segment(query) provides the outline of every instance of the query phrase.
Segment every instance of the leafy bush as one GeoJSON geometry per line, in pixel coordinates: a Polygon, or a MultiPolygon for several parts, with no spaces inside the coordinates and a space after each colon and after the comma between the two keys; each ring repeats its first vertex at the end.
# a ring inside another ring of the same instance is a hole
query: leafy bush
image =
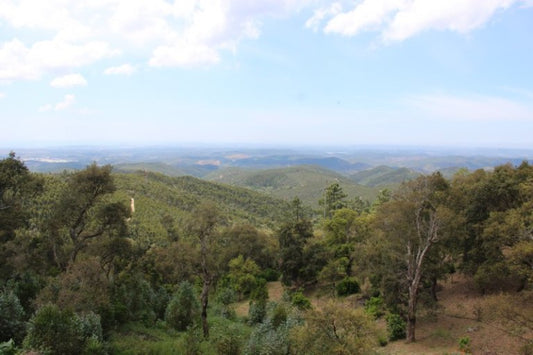
{"type": "Polygon", "coordinates": [[[18,343],[20,343],[24,337],[25,327],[25,312],[19,301],[18,297],[11,291],[1,291],[0,296],[0,342],[6,341],[13,339],[18,343]]]}
{"type": "Polygon", "coordinates": [[[391,313],[386,318],[388,335],[390,340],[393,341],[407,338],[406,337],[406,323],[404,319],[400,315],[391,313]]]}
{"type": "Polygon", "coordinates": [[[278,328],[280,325],[284,324],[287,320],[287,310],[284,304],[279,303],[274,306],[271,317],[270,318],[270,322],[274,328],[278,328]]]}
{"type": "Polygon", "coordinates": [[[0,343],[0,354],[5,355],[15,355],[16,353],[16,348],[13,339],[8,340],[10,341],[0,343]]]}
{"type": "Polygon", "coordinates": [[[199,315],[200,309],[200,305],[193,288],[192,284],[186,281],[180,283],[179,287],[167,307],[165,315],[165,319],[168,325],[180,331],[185,331],[190,326],[191,326],[199,315]]]}
{"type": "Polygon", "coordinates": [[[260,272],[259,277],[265,279],[265,280],[270,282],[279,280],[280,274],[278,271],[271,268],[266,268],[260,272]]]}
{"type": "Polygon", "coordinates": [[[291,299],[292,304],[301,310],[310,309],[311,309],[311,304],[308,298],[304,296],[302,292],[301,291],[297,291],[292,294],[291,299]]]}
{"type": "Polygon", "coordinates": [[[353,294],[360,292],[360,288],[359,284],[355,278],[351,277],[347,277],[342,280],[336,285],[336,291],[338,296],[345,296],[353,294]]]}
{"type": "Polygon", "coordinates": [[[243,341],[243,337],[240,330],[238,326],[234,324],[231,324],[217,329],[215,336],[213,336],[214,346],[216,348],[217,354],[222,355],[238,355],[242,353],[243,341]]]}
{"type": "Polygon", "coordinates": [[[55,305],[46,305],[39,309],[29,322],[28,333],[24,341],[25,347],[45,352],[51,354],[58,354],[63,355],[84,353],[99,353],[91,350],[98,348],[103,349],[99,352],[104,353],[102,341],[102,330],[99,316],[91,313],[81,316],[79,316],[68,310],[61,310],[55,305]]]}
{"type": "Polygon", "coordinates": [[[235,319],[236,315],[235,311],[231,305],[231,304],[235,302],[237,298],[237,296],[234,290],[227,287],[222,289],[218,293],[215,301],[218,305],[218,311],[220,312],[221,316],[227,319],[235,319]]]}
{"type": "Polygon", "coordinates": [[[469,337],[467,336],[466,336],[459,339],[459,350],[465,353],[471,353],[471,342],[469,337]]]}
{"type": "Polygon", "coordinates": [[[371,315],[375,318],[378,318],[384,315],[383,307],[383,299],[380,297],[371,297],[370,299],[365,302],[365,310],[367,314],[371,315]]]}
{"type": "Polygon", "coordinates": [[[262,301],[251,301],[248,314],[249,322],[252,324],[262,323],[266,315],[266,302],[262,301]]]}

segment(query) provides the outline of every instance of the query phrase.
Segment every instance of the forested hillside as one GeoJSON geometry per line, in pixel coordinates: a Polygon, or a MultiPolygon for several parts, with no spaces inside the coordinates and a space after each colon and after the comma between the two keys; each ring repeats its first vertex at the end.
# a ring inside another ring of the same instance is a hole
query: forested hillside
{"type": "MultiPolygon", "coordinates": [[[[56,174],[32,174],[14,152],[0,162],[0,353],[85,354],[284,354],[461,353],[530,354],[533,346],[533,167],[527,163],[497,166],[491,171],[462,171],[449,180],[438,173],[421,176],[400,185],[396,191],[381,191],[371,203],[356,202],[338,179],[316,187],[320,214],[312,216],[301,199],[295,198],[288,203],[251,190],[185,177],[171,177],[156,173],[113,173],[111,166],[92,164],[79,171],[56,174]]],[[[244,176],[258,186],[277,186],[309,175],[310,168],[296,168],[261,176],[244,176]]]]}
{"type": "Polygon", "coordinates": [[[340,174],[317,166],[303,165],[292,167],[275,169],[255,170],[250,170],[235,168],[231,168],[215,171],[204,177],[208,180],[220,182],[232,185],[246,187],[279,198],[290,200],[297,197],[305,204],[318,209],[318,202],[323,196],[325,189],[330,185],[334,183],[338,183],[346,193],[349,199],[361,199],[367,201],[374,201],[380,189],[360,185],[340,174]]]}

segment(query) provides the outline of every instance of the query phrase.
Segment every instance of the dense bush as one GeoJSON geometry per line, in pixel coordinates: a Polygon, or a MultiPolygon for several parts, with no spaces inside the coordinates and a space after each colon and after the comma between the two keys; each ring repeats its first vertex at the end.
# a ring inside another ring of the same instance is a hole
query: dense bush
{"type": "Polygon", "coordinates": [[[266,315],[266,302],[262,301],[251,301],[250,303],[248,315],[249,322],[252,324],[262,323],[266,315]]]}
{"type": "Polygon", "coordinates": [[[0,342],[9,341],[7,340],[14,339],[18,343],[20,343],[24,337],[25,327],[25,313],[21,305],[17,296],[12,291],[2,291],[0,294],[0,342]]]}
{"type": "Polygon", "coordinates": [[[406,337],[406,323],[404,319],[400,315],[391,313],[386,318],[388,335],[390,340],[393,341],[407,338],[406,337]]]}
{"type": "Polygon", "coordinates": [[[193,288],[192,284],[187,281],[180,282],[180,284],[178,289],[172,298],[167,307],[165,315],[165,319],[168,325],[180,331],[183,331],[193,324],[200,313],[200,305],[193,288]]]}
{"type": "Polygon", "coordinates": [[[361,290],[359,284],[355,278],[351,277],[347,277],[342,280],[336,285],[336,291],[338,296],[345,296],[357,293],[361,290]]]}
{"type": "MultiPolygon", "coordinates": [[[[102,335],[102,330],[99,316],[90,313],[86,315],[79,316],[68,310],[61,310],[55,305],[46,305],[39,309],[29,322],[28,333],[24,341],[24,347],[45,352],[54,355],[54,354],[63,355],[86,353],[91,349],[95,350],[99,348],[103,354],[102,335]]],[[[92,351],[93,354],[98,352],[92,351]]]]}
{"type": "Polygon", "coordinates": [[[373,316],[374,318],[378,318],[384,315],[383,306],[383,299],[380,297],[372,297],[366,301],[365,304],[365,310],[368,314],[373,316]]]}
{"type": "Polygon", "coordinates": [[[291,296],[291,299],[292,305],[296,306],[298,309],[303,310],[310,309],[311,307],[311,303],[307,297],[305,297],[301,291],[296,291],[298,292],[294,292],[291,296]]]}

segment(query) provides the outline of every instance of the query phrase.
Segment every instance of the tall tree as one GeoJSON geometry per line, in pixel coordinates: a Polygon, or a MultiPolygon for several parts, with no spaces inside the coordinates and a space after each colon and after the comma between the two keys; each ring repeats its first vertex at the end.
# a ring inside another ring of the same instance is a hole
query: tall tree
{"type": "MultiPolygon", "coordinates": [[[[69,176],[66,187],[54,208],[55,211],[51,220],[49,228],[58,242],[62,239],[62,235],[65,231],[70,242],[68,263],[72,263],[76,260],[78,253],[86,247],[90,241],[106,234],[126,235],[126,219],[129,215],[129,209],[122,203],[105,201],[105,197],[115,191],[115,187],[111,173],[111,165],[100,167],[93,163],[85,169],[69,176]]],[[[57,260],[58,264],[64,268],[66,265],[65,261],[57,260]]]]}
{"type": "Polygon", "coordinates": [[[23,226],[27,221],[29,217],[29,212],[27,206],[30,199],[42,191],[42,180],[31,174],[28,169],[22,161],[16,157],[15,153],[11,152],[8,157],[0,161],[0,242],[4,242],[12,238],[16,229],[23,226]]]}
{"type": "Polygon", "coordinates": [[[302,208],[300,200],[296,198],[292,203],[293,212],[289,218],[278,230],[277,235],[279,240],[281,261],[280,267],[282,275],[282,281],[288,285],[295,283],[299,284],[303,281],[301,275],[304,267],[306,258],[305,251],[305,247],[307,242],[313,235],[312,225],[308,219],[301,215],[302,208]]]}
{"type": "Polygon", "coordinates": [[[438,173],[431,176],[424,176],[402,185],[398,194],[390,201],[381,206],[378,219],[381,228],[397,254],[403,255],[405,275],[405,285],[408,294],[407,317],[407,341],[415,342],[416,313],[419,293],[422,279],[426,273],[429,253],[441,237],[442,232],[450,215],[449,211],[444,205],[449,187],[447,181],[438,173]]]}
{"type": "Polygon", "coordinates": [[[319,205],[323,206],[324,212],[324,218],[331,217],[332,213],[336,210],[347,207],[346,197],[347,197],[342,188],[338,183],[333,183],[325,189],[324,194],[324,198],[319,201],[319,205]]]}
{"type": "Polygon", "coordinates": [[[200,299],[201,307],[201,314],[202,326],[204,338],[209,338],[209,326],[207,318],[207,310],[208,306],[210,289],[217,276],[217,272],[218,268],[217,261],[219,254],[216,249],[217,240],[216,235],[216,228],[218,224],[220,216],[217,208],[214,204],[205,202],[199,205],[195,210],[193,214],[194,218],[191,222],[190,231],[196,239],[197,245],[199,249],[199,269],[202,280],[202,290],[200,299]]]}

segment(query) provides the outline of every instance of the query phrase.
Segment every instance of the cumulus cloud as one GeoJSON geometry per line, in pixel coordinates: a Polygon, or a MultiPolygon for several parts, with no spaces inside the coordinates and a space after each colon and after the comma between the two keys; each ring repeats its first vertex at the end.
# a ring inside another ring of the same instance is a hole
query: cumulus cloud
{"type": "Polygon", "coordinates": [[[130,64],[123,64],[123,65],[112,67],[107,68],[104,72],[104,74],[109,75],[129,75],[133,74],[136,70],[136,68],[130,64]]]}
{"type": "MultiPolygon", "coordinates": [[[[211,65],[220,61],[221,51],[234,50],[242,39],[254,39],[260,37],[262,20],[266,17],[286,16],[314,3],[318,0],[268,0],[260,1],[238,0],[97,0],[88,2],[75,0],[2,0],[0,7],[0,20],[7,28],[24,33],[23,37],[0,41],[0,80],[6,81],[38,79],[47,74],[86,66],[113,55],[133,53],[145,57],[149,64],[155,66],[184,66],[211,65]],[[166,60],[163,54],[170,55],[166,60]]],[[[116,69],[125,74],[131,69],[116,69]]]]}
{"type": "Polygon", "coordinates": [[[39,108],[39,112],[54,111],[60,111],[64,110],[68,108],[74,104],[75,100],[75,95],[71,94],[68,94],[64,96],[63,100],[55,104],[56,105],[48,104],[44,105],[39,108]]]}
{"type": "Polygon", "coordinates": [[[71,74],[59,77],[58,77],[52,80],[50,83],[51,86],[57,88],[68,88],[76,86],[86,86],[87,82],[85,78],[80,74],[71,74]]]}
{"type": "Polygon", "coordinates": [[[379,31],[384,41],[401,41],[427,30],[446,30],[461,33],[466,33],[482,26],[486,23],[499,11],[504,10],[515,4],[527,5],[530,0],[435,0],[431,1],[425,0],[363,0],[350,9],[336,12],[323,10],[315,13],[313,17],[308,20],[308,27],[314,26],[328,16],[330,16],[323,28],[325,33],[334,33],[349,36],[354,36],[366,31],[379,31]]]}
{"type": "Polygon", "coordinates": [[[74,44],[61,41],[54,39],[35,42],[31,47],[26,46],[23,42],[17,39],[2,43],[0,50],[0,80],[11,81],[21,79],[28,79],[26,80],[38,79],[45,73],[60,69],[76,68],[91,64],[101,59],[118,54],[118,50],[112,50],[109,44],[101,41],[92,41],[81,44],[74,44]]]}
{"type": "Polygon", "coordinates": [[[511,121],[522,120],[533,121],[533,106],[527,97],[519,98],[521,97],[508,98],[504,97],[480,95],[461,95],[439,94],[432,94],[428,95],[420,95],[412,96],[405,98],[403,103],[421,113],[426,117],[453,120],[459,120],[480,121],[484,122],[491,121],[511,121]]]}

